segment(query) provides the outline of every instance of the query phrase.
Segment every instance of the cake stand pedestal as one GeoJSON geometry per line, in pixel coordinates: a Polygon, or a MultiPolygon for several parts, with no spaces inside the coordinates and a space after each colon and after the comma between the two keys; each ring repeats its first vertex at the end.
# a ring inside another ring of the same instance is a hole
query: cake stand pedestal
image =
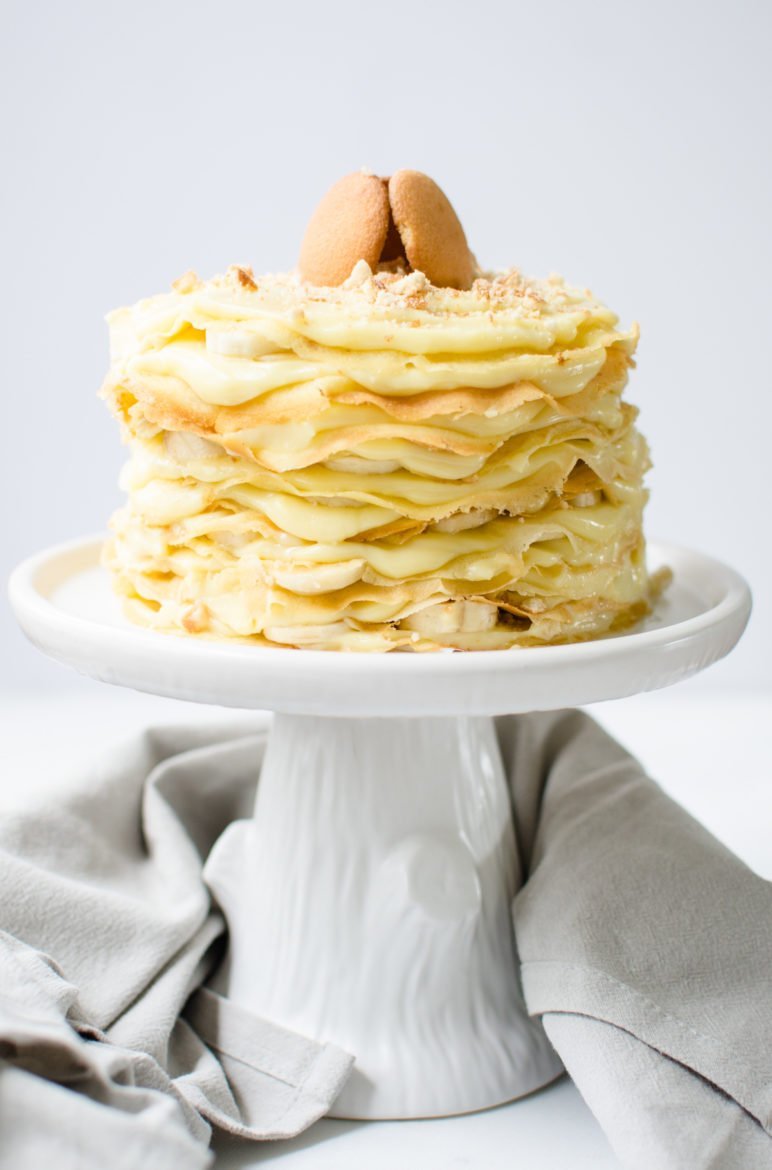
{"type": "Polygon", "coordinates": [[[675,579],[653,615],[632,633],[581,644],[510,651],[377,656],[262,648],[162,635],[132,627],[123,619],[98,560],[100,542],[92,538],[50,550],[20,565],[10,581],[11,602],[24,631],[43,651],[93,677],[161,695],[277,712],[260,775],[254,818],[229,825],[207,860],[206,877],[229,922],[229,949],[213,981],[218,991],[262,1016],[319,1040],[333,1042],[356,1055],[354,1072],[335,1103],[335,1116],[366,1118],[438,1116],[482,1109],[523,1095],[555,1079],[561,1069],[539,1026],[528,1018],[520,995],[510,903],[522,881],[509,795],[492,716],[583,704],[667,686],[728,654],[750,615],[750,593],[739,575],[710,558],[671,546],[650,549],[652,567],[667,563],[675,579]]]}
{"type": "Polygon", "coordinates": [[[540,1028],[526,1016],[519,990],[509,904],[521,881],[508,793],[492,719],[484,716],[338,719],[277,714],[260,774],[254,820],[234,823],[220,839],[207,864],[207,880],[229,921],[230,950],[215,983],[217,990],[262,1015],[308,1035],[335,1041],[357,1056],[354,1072],[336,1102],[335,1115],[351,1117],[403,1117],[465,1112],[510,1100],[553,1080],[561,1070],[540,1028]]]}

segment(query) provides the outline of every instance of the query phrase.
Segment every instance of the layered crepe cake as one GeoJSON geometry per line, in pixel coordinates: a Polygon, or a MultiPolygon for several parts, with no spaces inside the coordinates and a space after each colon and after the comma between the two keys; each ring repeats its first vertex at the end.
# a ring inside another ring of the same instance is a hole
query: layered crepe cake
{"type": "Polygon", "coordinates": [[[281,646],[355,651],[500,649],[588,639],[627,627],[647,612],[652,594],[642,532],[647,446],[635,427],[636,409],[622,400],[638,336],[589,293],[556,279],[530,280],[515,270],[484,274],[459,251],[461,226],[442,226],[449,204],[420,198],[407,226],[389,182],[365,175],[347,179],[384,185],[386,210],[373,233],[366,202],[343,199],[343,219],[322,206],[309,227],[298,273],[258,276],[241,265],[206,283],[189,273],[165,293],[110,315],[112,364],[103,392],[121,422],[131,455],[123,476],[128,502],[114,517],[105,557],[130,619],[157,630],[281,646]]]}

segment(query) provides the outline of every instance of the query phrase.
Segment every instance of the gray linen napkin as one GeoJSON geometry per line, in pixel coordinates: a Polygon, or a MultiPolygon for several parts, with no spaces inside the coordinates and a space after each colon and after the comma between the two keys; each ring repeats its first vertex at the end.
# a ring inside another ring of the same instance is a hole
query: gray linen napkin
{"type": "MultiPolygon", "coordinates": [[[[351,1069],[352,1056],[251,1016],[202,985],[218,960],[224,927],[201,880],[203,861],[227,823],[250,814],[267,724],[248,735],[194,729],[151,731],[121,747],[66,790],[56,807],[36,807],[0,820],[0,1090],[0,1168],[34,1170],[52,1163],[60,1170],[204,1168],[212,1161],[206,1147],[212,1124],[248,1138],[281,1138],[301,1131],[328,1110],[351,1069]]],[[[579,712],[502,718],[497,724],[527,877],[513,907],[526,998],[625,1164],[636,1170],[760,1170],[772,1167],[772,891],[661,792],[619,746],[579,712]]]]}
{"type": "Polygon", "coordinates": [[[164,729],[143,734],[97,762],[53,807],[33,807],[0,819],[0,1168],[34,1170],[53,1164],[60,1170],[137,1170],[147,1164],[155,1170],[197,1169],[212,1164],[208,1144],[212,1124],[239,1136],[266,1139],[292,1136],[326,1113],[350,1071],[354,1058],[331,1045],[319,1044],[240,1010],[201,986],[216,960],[224,925],[202,880],[202,866],[213,843],[231,820],[250,814],[268,724],[265,719],[254,735],[233,739],[231,732],[164,729]]]}
{"type": "Polygon", "coordinates": [[[499,739],[512,786],[515,821],[529,876],[512,907],[528,1011],[541,1017],[551,1041],[624,1164],[634,1170],[766,1170],[772,1166],[772,885],[758,877],[646,777],[639,764],[582,712],[563,712],[498,721],[499,739]]]}

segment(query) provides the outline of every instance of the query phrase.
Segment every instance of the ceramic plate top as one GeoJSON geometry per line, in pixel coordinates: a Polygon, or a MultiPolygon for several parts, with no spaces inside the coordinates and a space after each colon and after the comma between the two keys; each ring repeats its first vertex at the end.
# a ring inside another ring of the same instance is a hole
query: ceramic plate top
{"type": "Polygon", "coordinates": [[[330,716],[376,716],[514,713],[581,705],[668,686],[714,663],[732,650],[747,623],[751,605],[749,587],[735,571],[707,556],[678,546],[649,544],[649,567],[670,566],[675,577],[653,613],[630,632],[583,643],[497,651],[367,654],[261,647],[159,633],[134,626],[123,617],[106,572],[98,565],[101,539],[92,537],[57,546],[24,561],[12,575],[9,588],[11,603],[24,632],[43,652],[97,679],[161,695],[226,706],[330,716]]]}

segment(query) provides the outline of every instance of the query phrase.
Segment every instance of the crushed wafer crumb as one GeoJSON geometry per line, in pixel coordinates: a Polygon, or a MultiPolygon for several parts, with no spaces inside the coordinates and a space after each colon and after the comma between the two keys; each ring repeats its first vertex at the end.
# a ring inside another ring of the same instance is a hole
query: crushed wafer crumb
{"type": "Polygon", "coordinates": [[[193,269],[187,271],[172,283],[172,289],[176,292],[183,295],[191,293],[202,287],[204,283],[193,269]]]}
{"type": "Polygon", "coordinates": [[[254,273],[251,266],[244,266],[234,265],[236,278],[241,286],[252,290],[256,290],[258,286],[254,278],[254,273]]]}

